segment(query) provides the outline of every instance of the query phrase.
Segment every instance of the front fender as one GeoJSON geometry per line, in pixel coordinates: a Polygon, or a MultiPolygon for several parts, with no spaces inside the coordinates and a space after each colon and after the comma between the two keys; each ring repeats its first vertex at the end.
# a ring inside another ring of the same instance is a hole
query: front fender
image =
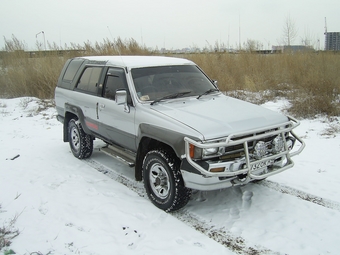
{"type": "Polygon", "coordinates": [[[180,157],[185,154],[185,146],[184,137],[188,137],[188,135],[163,127],[158,126],[144,123],[141,123],[138,130],[137,140],[137,144],[140,144],[140,141],[144,138],[142,137],[147,137],[152,139],[163,143],[171,147],[176,154],[178,158],[182,158],[180,157]]]}

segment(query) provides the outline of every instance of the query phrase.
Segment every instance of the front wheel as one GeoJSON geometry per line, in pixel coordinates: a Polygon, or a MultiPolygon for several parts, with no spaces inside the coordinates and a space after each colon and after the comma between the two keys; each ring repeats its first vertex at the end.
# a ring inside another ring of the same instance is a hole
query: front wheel
{"type": "Polygon", "coordinates": [[[189,201],[191,194],[191,190],[185,187],[179,168],[180,162],[173,153],[163,150],[153,150],[146,154],[143,164],[143,168],[144,184],[147,195],[154,205],[167,212],[175,211],[185,206],[189,201]]]}
{"type": "Polygon", "coordinates": [[[91,136],[85,133],[79,121],[80,120],[71,119],[68,124],[68,138],[71,150],[73,154],[76,158],[82,159],[90,157],[92,153],[93,149],[93,140],[91,136]]]}

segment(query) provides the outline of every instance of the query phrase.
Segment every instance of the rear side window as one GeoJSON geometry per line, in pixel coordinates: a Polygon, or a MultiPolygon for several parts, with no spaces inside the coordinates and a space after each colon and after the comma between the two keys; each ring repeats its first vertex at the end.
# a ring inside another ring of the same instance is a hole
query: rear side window
{"type": "Polygon", "coordinates": [[[77,87],[78,89],[93,93],[96,93],[97,91],[99,79],[102,71],[102,67],[87,67],[84,71],[78,83],[77,87]]]}
{"type": "Polygon", "coordinates": [[[63,81],[65,81],[72,82],[77,72],[84,61],[83,59],[73,59],[69,64],[66,71],[65,72],[63,77],[63,81]]]}

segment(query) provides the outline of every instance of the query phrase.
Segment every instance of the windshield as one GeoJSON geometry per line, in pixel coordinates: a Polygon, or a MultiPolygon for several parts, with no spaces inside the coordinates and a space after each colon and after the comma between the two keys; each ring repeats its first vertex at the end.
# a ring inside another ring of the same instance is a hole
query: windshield
{"type": "Polygon", "coordinates": [[[181,66],[163,66],[131,69],[132,75],[135,87],[135,89],[140,100],[145,101],[153,101],[176,93],[191,92],[189,93],[185,93],[185,96],[198,96],[212,89],[217,89],[214,85],[196,65],[183,65],[181,66]]]}

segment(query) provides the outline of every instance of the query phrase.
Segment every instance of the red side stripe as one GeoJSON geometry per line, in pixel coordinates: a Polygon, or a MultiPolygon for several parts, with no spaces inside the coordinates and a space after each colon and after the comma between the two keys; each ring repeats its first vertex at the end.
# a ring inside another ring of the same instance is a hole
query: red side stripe
{"type": "Polygon", "coordinates": [[[98,125],[95,124],[88,121],[86,121],[86,125],[90,128],[97,130],[98,130],[98,125]]]}

